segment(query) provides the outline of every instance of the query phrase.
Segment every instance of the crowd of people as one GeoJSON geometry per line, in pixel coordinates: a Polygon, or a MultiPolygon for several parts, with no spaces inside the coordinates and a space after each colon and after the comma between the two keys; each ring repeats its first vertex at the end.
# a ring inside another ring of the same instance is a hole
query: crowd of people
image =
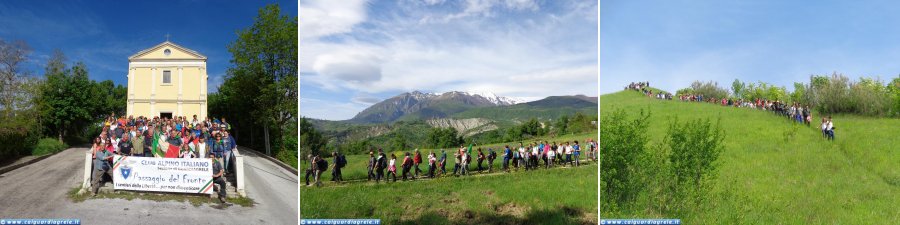
{"type": "Polygon", "coordinates": [[[231,125],[223,118],[219,119],[211,118],[199,120],[195,114],[190,120],[185,117],[167,118],[156,117],[152,118],[127,116],[117,117],[113,114],[103,122],[100,134],[94,139],[91,149],[94,162],[94,170],[92,178],[93,193],[95,196],[105,177],[112,181],[112,160],[114,156],[152,157],[169,158],[211,158],[213,162],[213,176],[214,182],[220,185],[219,192],[219,200],[224,203],[225,195],[225,182],[223,177],[230,168],[230,164],[237,146],[234,137],[230,135],[231,125]]]}
{"type": "Polygon", "coordinates": [[[632,90],[640,92],[646,96],[651,97],[653,97],[657,99],[672,100],[673,99],[673,95],[669,93],[661,92],[657,91],[659,92],[654,93],[652,89],[649,88],[649,82],[632,82],[627,87],[626,85],[625,90],[632,90]]]}
{"type": "MultiPolygon", "coordinates": [[[[757,99],[748,101],[743,99],[721,98],[721,99],[706,97],[701,94],[684,94],[678,96],[678,100],[686,102],[704,102],[712,104],[718,104],[722,106],[745,108],[754,109],[772,112],[777,115],[785,117],[797,123],[804,124],[810,127],[813,119],[811,110],[811,106],[797,103],[789,104],[780,100],[757,99]]],[[[640,82],[636,83],[631,83],[626,89],[641,91],[647,95],[659,99],[673,100],[672,98],[662,93],[653,94],[649,87],[649,82],[640,82]]],[[[834,131],[833,122],[830,117],[822,117],[821,130],[825,138],[829,140],[834,140],[834,131]]]]}
{"type": "MultiPolygon", "coordinates": [[[[399,176],[403,181],[425,177],[430,178],[449,176],[463,176],[475,173],[490,173],[494,171],[494,161],[502,158],[501,169],[506,172],[513,170],[518,171],[520,167],[526,170],[534,170],[542,167],[547,168],[562,166],[578,167],[581,163],[582,151],[585,152],[587,160],[596,161],[598,145],[593,139],[587,139],[584,147],[577,141],[561,143],[543,141],[539,143],[535,142],[526,145],[520,142],[517,148],[504,146],[499,154],[493,147],[485,149],[471,145],[467,147],[462,146],[452,151],[453,165],[451,174],[447,172],[448,159],[448,152],[440,148],[439,153],[432,151],[426,154],[416,149],[412,152],[405,152],[399,160],[395,153],[388,154],[382,149],[375,151],[370,151],[367,164],[367,181],[374,180],[377,184],[382,180],[396,182],[399,176]],[[427,168],[424,172],[419,165],[427,163],[427,168]]],[[[310,176],[317,187],[321,185],[320,176],[329,169],[328,163],[322,156],[311,154],[306,156],[310,165],[306,172],[306,185],[310,187],[310,176]]],[[[339,182],[343,181],[341,170],[347,165],[346,156],[333,151],[332,181],[339,182]]]]}

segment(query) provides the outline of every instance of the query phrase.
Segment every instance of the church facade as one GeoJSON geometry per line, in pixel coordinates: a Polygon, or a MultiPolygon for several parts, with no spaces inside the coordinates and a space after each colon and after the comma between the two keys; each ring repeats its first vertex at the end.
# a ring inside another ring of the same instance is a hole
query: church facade
{"type": "Polygon", "coordinates": [[[165,117],[170,118],[183,115],[189,119],[196,115],[200,120],[207,117],[207,85],[208,77],[206,69],[206,56],[168,41],[166,41],[153,47],[141,51],[129,57],[128,82],[127,115],[136,117],[143,116],[151,118],[156,117],[165,117]]]}

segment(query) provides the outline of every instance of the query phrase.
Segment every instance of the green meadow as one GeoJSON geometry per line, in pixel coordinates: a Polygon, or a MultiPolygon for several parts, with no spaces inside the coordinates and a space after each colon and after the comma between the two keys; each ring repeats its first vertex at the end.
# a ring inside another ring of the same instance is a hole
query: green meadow
{"type": "MultiPolygon", "coordinates": [[[[383,224],[597,224],[597,176],[598,168],[596,163],[590,162],[578,167],[561,167],[528,171],[522,169],[509,173],[500,172],[502,160],[497,159],[494,173],[477,173],[473,176],[447,177],[407,182],[400,181],[376,183],[359,181],[337,184],[331,182],[331,168],[322,176],[324,187],[306,187],[301,172],[300,205],[302,218],[380,218],[383,224]]],[[[345,180],[366,179],[366,165],[367,155],[348,155],[348,164],[343,171],[345,180]]],[[[596,140],[597,132],[581,134],[541,138],[528,141],[583,141],[590,138],[596,140]]],[[[484,149],[493,148],[498,152],[498,158],[502,153],[498,149],[510,142],[479,146],[484,149]]],[[[452,150],[446,149],[448,153],[448,172],[452,173],[452,150]]],[[[433,149],[419,149],[424,155],[433,149]]],[[[426,164],[421,166],[424,172],[427,168],[426,164]]],[[[308,162],[300,167],[309,167],[308,162]]],[[[395,152],[401,160],[400,152],[395,152]]],[[[474,170],[474,165],[469,167],[474,170]]]]}
{"type": "Polygon", "coordinates": [[[646,97],[634,91],[624,91],[600,96],[601,118],[618,110],[623,110],[634,118],[642,111],[650,111],[649,147],[662,141],[670,123],[676,119],[681,122],[708,117],[714,124],[718,121],[726,136],[724,140],[725,150],[719,158],[718,176],[714,179],[706,200],[696,208],[682,209],[675,213],[659,212],[650,207],[652,196],[639,196],[630,208],[611,211],[601,207],[601,218],[680,218],[684,224],[873,224],[896,223],[900,218],[900,118],[877,118],[849,115],[833,115],[836,141],[825,141],[818,127],[822,115],[814,113],[811,127],[796,124],[771,112],[703,103],[659,100],[646,97]]]}

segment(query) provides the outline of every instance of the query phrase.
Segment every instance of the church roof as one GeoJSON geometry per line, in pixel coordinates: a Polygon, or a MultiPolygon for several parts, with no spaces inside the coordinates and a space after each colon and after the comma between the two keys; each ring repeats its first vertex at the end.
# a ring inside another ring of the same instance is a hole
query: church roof
{"type": "Polygon", "coordinates": [[[188,53],[189,54],[194,55],[202,59],[207,59],[207,57],[201,54],[196,51],[186,48],[169,41],[165,41],[155,46],[140,51],[133,55],[128,58],[130,60],[138,57],[145,54],[153,51],[160,48],[167,46],[181,50],[188,53]]]}

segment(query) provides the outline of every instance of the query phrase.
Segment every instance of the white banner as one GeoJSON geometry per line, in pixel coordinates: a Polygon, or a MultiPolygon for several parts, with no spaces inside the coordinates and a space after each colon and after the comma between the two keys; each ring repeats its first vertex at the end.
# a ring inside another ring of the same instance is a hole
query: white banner
{"type": "Polygon", "coordinates": [[[212,159],[190,158],[162,158],[146,157],[116,156],[114,161],[113,172],[114,189],[142,191],[170,192],[211,194],[213,192],[212,173],[212,159]]]}

